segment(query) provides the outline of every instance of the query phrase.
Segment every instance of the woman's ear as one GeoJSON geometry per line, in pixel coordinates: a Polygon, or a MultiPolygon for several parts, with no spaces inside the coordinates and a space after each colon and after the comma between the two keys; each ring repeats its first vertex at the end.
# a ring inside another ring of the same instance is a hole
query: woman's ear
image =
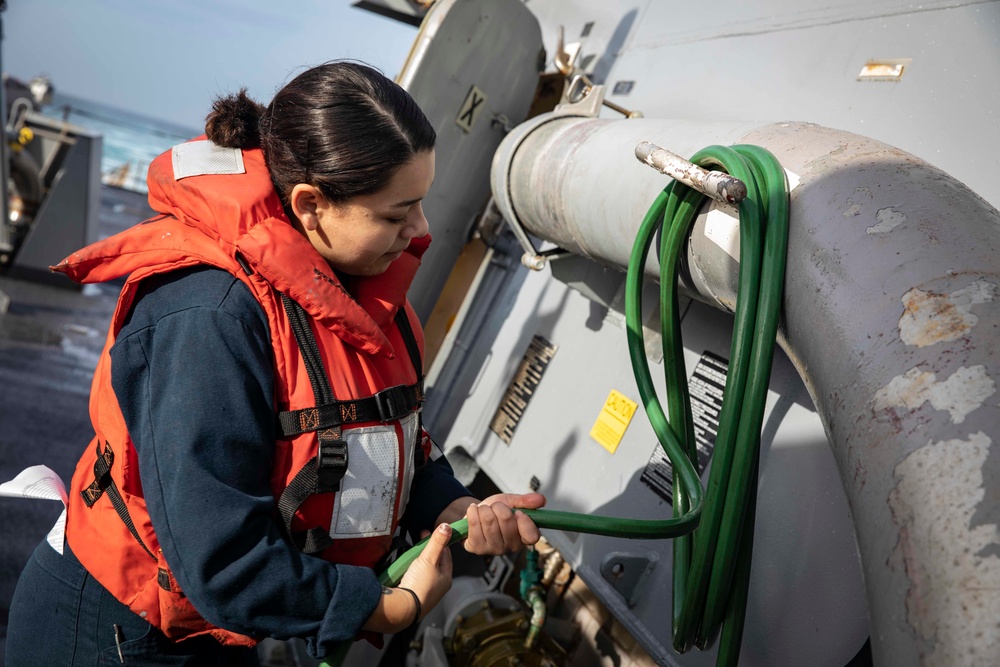
{"type": "Polygon", "coordinates": [[[289,201],[292,212],[307,231],[315,231],[319,225],[318,211],[325,201],[319,189],[309,184],[299,183],[292,188],[289,201]]]}

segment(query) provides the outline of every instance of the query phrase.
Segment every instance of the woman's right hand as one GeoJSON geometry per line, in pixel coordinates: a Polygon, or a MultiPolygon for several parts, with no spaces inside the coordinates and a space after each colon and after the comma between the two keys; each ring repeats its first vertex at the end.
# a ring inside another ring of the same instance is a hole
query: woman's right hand
{"type": "Polygon", "coordinates": [[[437,605],[446,592],[450,589],[452,581],[452,560],[448,545],[452,531],[450,524],[442,523],[434,531],[420,555],[409,567],[400,582],[400,586],[414,591],[420,599],[422,615],[426,614],[437,605]]]}
{"type": "MultiPolygon", "coordinates": [[[[410,589],[420,599],[421,618],[435,607],[451,586],[452,578],[452,561],[448,545],[452,531],[450,525],[443,523],[435,530],[418,558],[409,566],[400,583],[399,587],[410,589]]],[[[407,628],[415,619],[416,606],[411,595],[397,589],[385,588],[378,606],[364,626],[365,630],[383,633],[397,633],[407,628]]]]}

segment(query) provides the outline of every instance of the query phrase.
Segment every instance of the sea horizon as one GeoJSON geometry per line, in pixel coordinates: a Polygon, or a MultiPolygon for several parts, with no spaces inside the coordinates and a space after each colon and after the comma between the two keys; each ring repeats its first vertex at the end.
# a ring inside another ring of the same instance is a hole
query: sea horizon
{"type": "Polygon", "coordinates": [[[52,96],[52,101],[40,111],[45,116],[99,132],[102,136],[101,180],[105,184],[143,193],[147,192],[146,173],[149,163],[156,157],[173,146],[202,134],[204,130],[186,127],[167,120],[159,119],[117,107],[107,102],[93,100],[55,90],[52,96]]]}

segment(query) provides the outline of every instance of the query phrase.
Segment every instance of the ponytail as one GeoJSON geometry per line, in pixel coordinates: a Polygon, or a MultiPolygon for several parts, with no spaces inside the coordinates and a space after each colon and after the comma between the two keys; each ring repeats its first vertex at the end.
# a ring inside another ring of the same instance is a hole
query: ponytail
{"type": "Polygon", "coordinates": [[[209,140],[220,146],[228,148],[250,149],[261,147],[260,120],[265,111],[265,107],[250,98],[246,93],[246,88],[242,88],[238,93],[218,98],[214,101],[212,110],[206,118],[205,132],[209,140]]]}

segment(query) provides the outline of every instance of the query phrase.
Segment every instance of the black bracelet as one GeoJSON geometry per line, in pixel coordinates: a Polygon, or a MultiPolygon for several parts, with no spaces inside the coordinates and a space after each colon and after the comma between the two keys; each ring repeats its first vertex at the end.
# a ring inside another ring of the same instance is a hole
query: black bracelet
{"type": "Polygon", "coordinates": [[[414,619],[410,625],[406,628],[407,630],[416,626],[419,622],[421,620],[422,608],[420,600],[416,593],[411,589],[403,587],[396,587],[396,590],[406,591],[411,595],[415,603],[416,609],[416,613],[414,619]]]}

